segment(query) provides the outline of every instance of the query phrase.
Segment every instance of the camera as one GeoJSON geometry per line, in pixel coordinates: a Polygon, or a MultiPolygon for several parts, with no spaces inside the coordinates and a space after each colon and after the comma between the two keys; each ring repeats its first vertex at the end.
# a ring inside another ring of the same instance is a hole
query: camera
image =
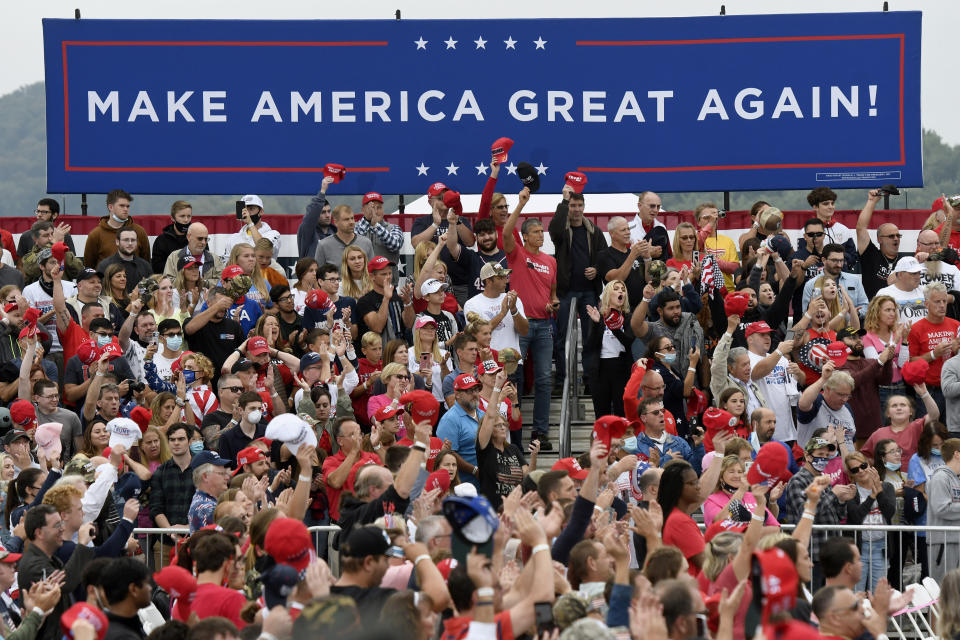
{"type": "Polygon", "coordinates": [[[878,191],[882,194],[898,196],[900,195],[899,189],[895,185],[891,184],[887,184],[879,187],[878,191]]]}
{"type": "Polygon", "coordinates": [[[718,218],[722,219],[726,217],[727,215],[727,211],[723,209],[718,209],[718,218]]]}
{"type": "Polygon", "coordinates": [[[135,393],[139,393],[143,392],[146,386],[145,383],[139,381],[134,379],[129,379],[124,382],[127,382],[129,390],[127,396],[131,396],[135,393]]]}

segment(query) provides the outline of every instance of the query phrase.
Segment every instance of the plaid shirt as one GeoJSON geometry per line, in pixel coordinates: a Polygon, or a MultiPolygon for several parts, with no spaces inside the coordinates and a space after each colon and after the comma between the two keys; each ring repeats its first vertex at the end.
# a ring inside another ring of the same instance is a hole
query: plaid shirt
{"type": "MultiPolygon", "coordinates": [[[[806,497],[804,492],[814,479],[814,475],[805,465],[789,481],[785,490],[785,506],[783,514],[784,523],[798,524],[802,516],[806,502],[806,497]]],[[[822,494],[818,503],[814,521],[814,524],[836,525],[841,523],[845,515],[845,510],[843,505],[829,487],[822,494]]],[[[815,562],[819,560],[819,544],[827,538],[827,532],[814,530],[811,534],[811,559],[815,562]]]]}
{"type": "Polygon", "coordinates": [[[358,235],[370,237],[372,242],[374,237],[380,241],[388,250],[395,253],[400,251],[403,245],[403,233],[401,228],[397,225],[385,221],[375,225],[371,225],[367,219],[361,216],[359,220],[355,223],[354,233],[358,235]]]}
{"type": "Polygon", "coordinates": [[[158,515],[162,514],[166,516],[170,524],[184,524],[188,522],[187,517],[195,490],[192,477],[192,470],[188,467],[183,471],[174,460],[170,459],[159,466],[152,475],[149,507],[151,518],[156,519],[158,515]]]}
{"type": "Polygon", "coordinates": [[[201,490],[197,490],[192,499],[189,509],[189,524],[191,534],[208,525],[213,524],[214,520],[214,512],[217,505],[216,499],[201,490]]]}

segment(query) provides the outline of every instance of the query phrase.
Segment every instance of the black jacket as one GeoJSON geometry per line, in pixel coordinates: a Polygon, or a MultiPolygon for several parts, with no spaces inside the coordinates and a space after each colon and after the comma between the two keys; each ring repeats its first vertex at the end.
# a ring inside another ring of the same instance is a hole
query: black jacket
{"type": "Polygon", "coordinates": [[[153,245],[151,262],[152,272],[158,274],[163,273],[168,256],[172,253],[187,246],[187,239],[185,234],[181,236],[176,234],[172,223],[164,228],[161,234],[155,240],[153,245]]]}
{"type": "MultiPolygon", "coordinates": [[[[630,325],[630,318],[628,314],[624,319],[623,329],[611,330],[616,337],[626,349],[618,355],[618,364],[626,368],[627,373],[633,361],[631,349],[635,338],[630,325]]],[[[600,355],[603,334],[606,327],[601,318],[601,322],[590,322],[586,342],[583,348],[583,352],[591,352],[600,355]]],[[[596,379],[601,363],[599,356],[591,359],[588,364],[589,370],[584,373],[596,379]]]]}
{"type": "MultiPolygon", "coordinates": [[[[568,220],[568,200],[561,200],[557,207],[554,217],[550,221],[548,230],[555,249],[554,253],[557,264],[557,295],[561,297],[566,295],[570,285],[572,232],[568,220]]],[[[590,265],[596,267],[596,256],[600,251],[608,246],[602,231],[588,219],[584,216],[583,225],[587,232],[587,240],[590,265]]],[[[595,295],[599,295],[604,283],[602,278],[599,274],[592,280],[595,295]]]]}
{"type": "Polygon", "coordinates": [[[58,640],[61,636],[59,621],[62,615],[73,603],[72,593],[81,585],[83,568],[95,557],[95,549],[81,545],[77,546],[66,565],[56,558],[49,557],[35,545],[31,544],[25,550],[18,566],[18,582],[21,593],[26,592],[35,583],[59,569],[65,570],[65,582],[62,587],[63,596],[46,618],[37,635],[36,640],[58,640]]]}
{"type": "Polygon", "coordinates": [[[107,610],[105,613],[109,622],[109,626],[105,635],[104,640],[144,640],[146,637],[139,616],[127,617],[119,616],[107,610]]]}

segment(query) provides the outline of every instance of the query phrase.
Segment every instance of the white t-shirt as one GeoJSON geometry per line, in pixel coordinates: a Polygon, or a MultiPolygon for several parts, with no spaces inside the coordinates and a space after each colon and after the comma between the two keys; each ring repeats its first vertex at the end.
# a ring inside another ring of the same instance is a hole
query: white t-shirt
{"type": "MultiPolygon", "coordinates": [[[[442,383],[443,379],[439,362],[434,360],[431,368],[432,374],[431,381],[432,387],[431,392],[438,401],[442,403],[444,402],[442,387],[442,383]]],[[[408,370],[417,374],[420,370],[419,353],[416,353],[412,345],[407,349],[408,355],[408,370]]],[[[446,350],[440,349],[441,358],[446,358],[446,350]]]]}
{"type": "MultiPolygon", "coordinates": [[[[641,217],[636,213],[634,217],[628,224],[631,234],[631,245],[646,238],[647,233],[644,229],[641,217]]],[[[654,228],[658,226],[666,228],[664,224],[660,220],[655,218],[653,226],[654,228]]],[[[660,259],[664,259],[662,255],[660,259]]]]}
{"type": "Polygon", "coordinates": [[[604,329],[601,342],[601,351],[600,355],[601,359],[616,358],[625,351],[625,347],[616,337],[610,329],[605,326],[604,329]]]}
{"type": "Polygon", "coordinates": [[[938,261],[927,262],[922,265],[924,270],[921,281],[921,288],[933,281],[938,281],[944,284],[948,291],[960,289],[960,270],[952,264],[938,261]]]}
{"type": "Polygon", "coordinates": [[[834,222],[831,226],[825,228],[825,245],[830,243],[843,244],[848,240],[851,239],[856,243],[856,238],[854,233],[850,228],[839,222],[834,222]]]}
{"type": "MultiPolygon", "coordinates": [[[[776,416],[776,426],[773,439],[784,442],[792,441],[797,439],[797,430],[791,407],[791,396],[796,394],[796,382],[787,371],[788,361],[782,355],[771,372],[761,379],[756,381],[766,400],[767,408],[773,410],[776,416]]],[[[751,366],[751,370],[765,357],[748,351],[751,366]]]]}
{"type": "Polygon", "coordinates": [[[153,357],[153,361],[156,365],[158,377],[162,380],[168,382],[171,380],[172,373],[171,369],[172,363],[176,361],[179,355],[175,358],[169,359],[162,355],[162,347],[153,357]]]}
{"type": "MultiPolygon", "coordinates": [[[[53,310],[53,303],[52,296],[49,295],[41,288],[39,280],[23,288],[22,295],[30,302],[31,306],[38,309],[41,316],[53,310]]],[[[42,326],[51,337],[51,352],[62,352],[62,348],[57,331],[55,316],[51,315],[50,319],[42,326]]],[[[77,289],[73,283],[68,281],[61,281],[65,299],[76,295],[77,289]]]]}
{"type": "MultiPolygon", "coordinates": [[[[508,312],[497,326],[493,327],[491,339],[491,348],[498,351],[509,347],[519,351],[519,336],[515,330],[512,313],[508,312]]],[[[490,320],[500,313],[503,299],[506,294],[501,294],[495,298],[490,298],[482,293],[469,299],[464,306],[464,315],[475,311],[480,317],[490,320]]],[[[522,301],[518,298],[516,303],[518,313],[525,315],[522,301]]]]}
{"type": "Polygon", "coordinates": [[[927,310],[924,303],[924,296],[922,288],[918,288],[912,291],[906,292],[901,290],[894,285],[890,285],[879,290],[876,295],[886,295],[895,299],[899,309],[899,322],[902,323],[912,324],[921,319],[927,318],[927,310]]]}

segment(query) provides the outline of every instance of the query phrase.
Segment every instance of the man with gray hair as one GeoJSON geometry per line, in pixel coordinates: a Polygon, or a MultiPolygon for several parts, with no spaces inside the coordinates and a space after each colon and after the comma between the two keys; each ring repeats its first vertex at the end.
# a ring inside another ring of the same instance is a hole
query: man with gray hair
{"type": "Polygon", "coordinates": [[[186,234],[187,246],[177,251],[173,252],[167,257],[163,271],[163,275],[174,279],[178,272],[177,266],[180,259],[188,255],[201,264],[200,268],[201,278],[208,278],[220,273],[222,266],[220,259],[214,256],[208,249],[208,243],[209,233],[207,228],[204,224],[197,222],[192,222],[188,228],[186,234]]]}
{"type": "Polygon", "coordinates": [[[946,316],[948,297],[947,289],[942,282],[932,282],[924,287],[924,299],[927,312],[927,317],[914,323],[908,336],[910,360],[924,360],[929,362],[929,368],[924,381],[928,392],[934,399],[942,415],[946,414],[945,398],[941,386],[941,373],[944,362],[960,350],[960,338],[958,334],[960,322],[946,316]]]}
{"type": "Polygon", "coordinates": [[[631,244],[630,228],[626,219],[617,216],[610,219],[608,223],[608,230],[610,237],[610,245],[596,253],[597,274],[604,285],[613,280],[621,280],[626,284],[629,304],[634,308],[643,297],[643,290],[645,283],[645,263],[650,260],[650,242],[640,241],[631,244]]]}
{"type": "Polygon", "coordinates": [[[807,443],[817,429],[836,426],[841,429],[848,448],[853,451],[856,434],[856,425],[848,403],[855,387],[854,379],[849,373],[837,371],[833,361],[828,360],[823,366],[820,378],[805,389],[798,402],[798,429],[797,442],[807,443]]]}
{"type": "Polygon", "coordinates": [[[204,450],[194,456],[190,464],[194,484],[196,491],[191,502],[188,513],[188,518],[191,534],[204,527],[214,523],[214,512],[217,505],[217,497],[227,490],[231,475],[227,468],[231,461],[220,457],[212,451],[204,450]]]}
{"type": "MultiPolygon", "coordinates": [[[[743,392],[746,402],[746,411],[745,416],[749,416],[755,409],[767,406],[766,398],[757,381],[751,379],[751,361],[748,350],[742,347],[731,348],[733,336],[740,323],[740,316],[732,315],[728,317],[727,331],[721,336],[715,348],[711,371],[710,387],[715,405],[719,406],[720,395],[728,388],[734,388],[743,392]]],[[[751,326],[762,323],[752,323],[751,326]]]]}

